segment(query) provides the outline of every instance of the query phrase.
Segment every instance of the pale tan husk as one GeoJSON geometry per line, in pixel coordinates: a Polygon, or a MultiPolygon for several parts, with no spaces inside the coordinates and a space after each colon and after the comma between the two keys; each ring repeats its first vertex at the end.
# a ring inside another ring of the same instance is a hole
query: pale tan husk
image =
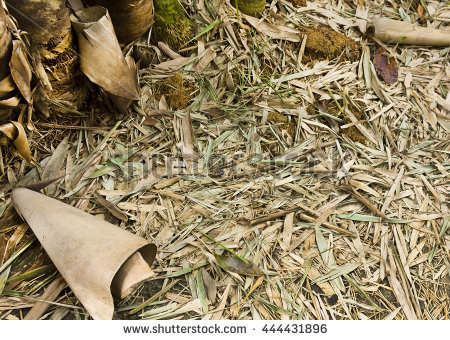
{"type": "MultiPolygon", "coordinates": [[[[78,37],[79,51],[81,60],[80,62],[83,73],[94,83],[98,85],[111,95],[126,99],[133,100],[139,99],[139,89],[137,79],[137,72],[132,59],[127,62],[122,53],[107,10],[100,6],[94,6],[83,9],[71,16],[73,27],[78,37]]],[[[120,99],[118,105],[122,111],[129,104],[124,106],[120,99]]]]}
{"type": "Polygon", "coordinates": [[[375,32],[375,36],[385,43],[402,44],[424,45],[435,46],[450,46],[450,31],[445,31],[431,28],[423,27],[403,21],[380,17],[380,18],[373,18],[373,24],[375,32]]]}
{"type": "Polygon", "coordinates": [[[89,312],[94,319],[112,319],[114,309],[111,288],[121,299],[131,293],[131,288],[137,283],[150,277],[153,273],[150,268],[156,253],[156,247],[144,239],[61,202],[25,188],[16,188],[12,195],[14,207],[31,228],[64,279],[80,301],[89,312]]]}

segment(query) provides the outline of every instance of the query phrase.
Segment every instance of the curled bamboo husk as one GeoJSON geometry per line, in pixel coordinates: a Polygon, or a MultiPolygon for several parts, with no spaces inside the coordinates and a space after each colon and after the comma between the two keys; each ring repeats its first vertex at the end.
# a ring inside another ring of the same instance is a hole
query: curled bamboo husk
{"type": "Polygon", "coordinates": [[[177,50],[185,45],[194,37],[195,31],[195,24],[190,20],[186,16],[183,9],[177,0],[154,0],[155,14],[155,21],[152,28],[152,39],[156,42],[160,41],[169,45],[172,49],[177,50]]]}
{"type": "Polygon", "coordinates": [[[28,47],[22,40],[21,36],[14,20],[1,3],[0,6],[0,131],[3,135],[0,139],[0,144],[9,144],[8,140],[12,142],[12,149],[17,151],[21,156],[29,162],[33,162],[25,131],[21,123],[24,113],[28,111],[28,121],[31,125],[31,116],[33,99],[32,82],[33,75],[28,58],[28,47]],[[12,121],[12,119],[17,119],[17,121],[12,121]]]}
{"type": "Polygon", "coordinates": [[[120,48],[109,14],[106,8],[99,6],[93,6],[78,11],[70,17],[75,31],[78,37],[79,51],[81,58],[81,68],[84,74],[94,83],[100,86],[110,95],[111,99],[119,111],[124,111],[128,108],[132,101],[139,99],[139,85],[137,75],[137,69],[132,56],[125,59],[120,48]]]}
{"type": "Polygon", "coordinates": [[[30,35],[33,48],[37,51],[34,63],[37,70],[46,70],[39,74],[42,82],[48,90],[42,94],[43,105],[37,105],[48,114],[65,114],[72,110],[79,110],[87,95],[83,77],[79,69],[79,59],[73,47],[74,43],[68,9],[64,0],[25,0],[11,4],[11,12],[16,18],[21,29],[27,31],[30,35]]]}
{"type": "Polygon", "coordinates": [[[245,14],[253,16],[258,17],[261,15],[265,8],[266,2],[266,0],[231,0],[231,4],[236,7],[238,8],[238,10],[245,14]]]}
{"type": "Polygon", "coordinates": [[[31,84],[32,74],[31,67],[28,61],[26,46],[17,34],[13,37],[12,32],[17,33],[17,28],[14,22],[1,5],[0,8],[0,123],[5,121],[10,115],[13,109],[16,108],[23,99],[29,104],[31,103],[31,84]]]}
{"type": "Polygon", "coordinates": [[[112,20],[117,37],[119,42],[126,43],[137,39],[143,35],[151,26],[153,22],[154,9],[153,4],[153,0],[118,0],[114,1],[106,0],[87,0],[86,3],[90,5],[99,5],[107,8],[112,20]]]}
{"type": "Polygon", "coordinates": [[[0,78],[2,80],[10,74],[9,68],[8,64],[11,56],[12,47],[11,43],[12,41],[12,37],[9,29],[8,28],[8,24],[7,17],[5,11],[1,5],[0,8],[0,78]]]}
{"type": "Polygon", "coordinates": [[[406,44],[420,45],[443,46],[450,46],[450,31],[446,31],[418,26],[410,23],[386,18],[373,18],[373,24],[375,37],[379,38],[383,43],[406,44]]]}
{"type": "Polygon", "coordinates": [[[28,224],[66,282],[83,305],[94,319],[112,319],[114,309],[112,293],[119,298],[124,298],[134,290],[137,284],[153,275],[150,266],[156,256],[156,246],[143,238],[124,230],[74,207],[26,188],[15,188],[12,193],[12,199],[15,209],[28,224]]]}

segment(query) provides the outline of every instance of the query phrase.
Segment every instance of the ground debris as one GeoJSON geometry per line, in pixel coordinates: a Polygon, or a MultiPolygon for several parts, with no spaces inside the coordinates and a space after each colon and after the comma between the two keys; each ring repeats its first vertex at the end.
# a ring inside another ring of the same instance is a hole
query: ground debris
{"type": "Polygon", "coordinates": [[[350,37],[326,27],[321,26],[302,29],[302,34],[306,34],[307,37],[305,49],[305,59],[310,61],[327,59],[330,60],[341,56],[345,60],[354,61],[359,59],[360,49],[356,42],[350,37]]]}
{"type": "MultiPolygon", "coordinates": [[[[9,197],[14,185],[37,181],[53,172],[62,177],[51,191],[54,197],[115,224],[158,245],[153,278],[139,285],[128,298],[116,302],[116,317],[123,319],[289,319],[293,320],[352,319],[446,319],[448,314],[450,225],[448,202],[450,67],[447,48],[392,45],[382,45],[398,63],[398,80],[389,86],[378,77],[372,57],[374,42],[359,31],[361,18],[354,15],[358,1],[315,1],[299,8],[281,0],[267,3],[261,18],[248,19],[227,2],[198,2],[194,8],[184,0],[180,1],[202,34],[183,49],[182,56],[158,45],[148,46],[147,36],[126,51],[134,55],[141,47],[150,52],[150,61],[140,71],[141,98],[117,121],[99,92],[97,105],[67,120],[52,118],[35,123],[39,130],[30,137],[30,147],[40,171],[18,159],[0,158],[0,282],[7,281],[0,299],[0,319],[21,318],[34,303],[11,295],[24,294],[38,300],[55,277],[55,269],[44,258],[22,267],[40,249],[36,242],[17,257],[10,270],[8,261],[34,238],[13,209],[9,197]],[[213,254],[231,255],[257,265],[259,277],[222,270],[213,254]],[[68,142],[63,154],[57,146],[66,137],[68,142]]],[[[69,288],[65,290],[42,318],[90,318],[69,288]]],[[[383,13],[396,20],[404,20],[404,12],[417,25],[416,5],[392,1],[384,3],[383,13]]],[[[435,1],[427,1],[430,25],[449,30],[447,10],[435,1]]],[[[377,2],[363,1],[368,23],[380,12],[377,2]]]]}

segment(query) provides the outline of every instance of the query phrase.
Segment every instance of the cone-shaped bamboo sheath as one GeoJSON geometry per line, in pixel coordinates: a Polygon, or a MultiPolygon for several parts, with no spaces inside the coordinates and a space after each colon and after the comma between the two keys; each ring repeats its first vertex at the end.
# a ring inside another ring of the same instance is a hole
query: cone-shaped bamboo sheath
{"type": "Polygon", "coordinates": [[[264,10],[266,4],[266,0],[230,0],[231,4],[236,7],[236,1],[238,10],[244,13],[245,14],[257,17],[259,17],[264,10]]]}
{"type": "Polygon", "coordinates": [[[156,254],[156,246],[139,237],[91,215],[57,200],[25,188],[16,188],[12,194],[12,200],[15,208],[22,217],[26,221],[69,286],[83,305],[94,319],[112,319],[114,307],[111,290],[120,297],[127,296],[134,284],[153,275],[150,266],[156,254]]]}
{"type": "Polygon", "coordinates": [[[195,31],[195,26],[193,22],[186,17],[183,9],[177,0],[154,0],[155,14],[155,21],[152,28],[152,37],[154,41],[161,41],[169,45],[172,49],[177,50],[187,43],[194,37],[195,31]]]}
{"type": "Polygon", "coordinates": [[[109,0],[87,0],[86,3],[90,5],[99,5],[107,8],[112,20],[117,37],[120,42],[126,43],[139,38],[149,29],[153,22],[153,16],[154,12],[152,0],[117,0],[113,1],[109,0]]]}
{"type": "MultiPolygon", "coordinates": [[[[108,11],[104,7],[98,6],[92,6],[76,12],[71,18],[74,29],[78,36],[79,50],[81,58],[81,68],[84,74],[94,83],[102,87],[104,90],[113,95],[112,99],[114,100],[116,96],[124,99],[135,100],[139,100],[139,85],[137,79],[136,69],[133,64],[132,59],[127,62],[122,53],[108,11]]],[[[116,106],[122,111],[125,100],[119,100],[120,104],[116,106]]]]}

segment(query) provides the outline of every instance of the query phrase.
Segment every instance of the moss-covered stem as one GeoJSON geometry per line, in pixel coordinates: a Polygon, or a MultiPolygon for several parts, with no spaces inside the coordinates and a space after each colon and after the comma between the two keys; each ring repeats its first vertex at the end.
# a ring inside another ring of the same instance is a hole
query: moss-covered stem
{"type": "Polygon", "coordinates": [[[257,17],[259,17],[262,13],[264,9],[266,4],[266,0],[232,0],[232,2],[231,2],[234,6],[238,8],[239,12],[241,12],[245,14],[257,17]]]}
{"type": "Polygon", "coordinates": [[[189,40],[195,35],[195,26],[193,22],[187,18],[182,7],[177,0],[154,0],[155,14],[155,22],[152,29],[152,37],[154,41],[161,41],[167,44],[176,51],[189,42],[189,40]]]}

